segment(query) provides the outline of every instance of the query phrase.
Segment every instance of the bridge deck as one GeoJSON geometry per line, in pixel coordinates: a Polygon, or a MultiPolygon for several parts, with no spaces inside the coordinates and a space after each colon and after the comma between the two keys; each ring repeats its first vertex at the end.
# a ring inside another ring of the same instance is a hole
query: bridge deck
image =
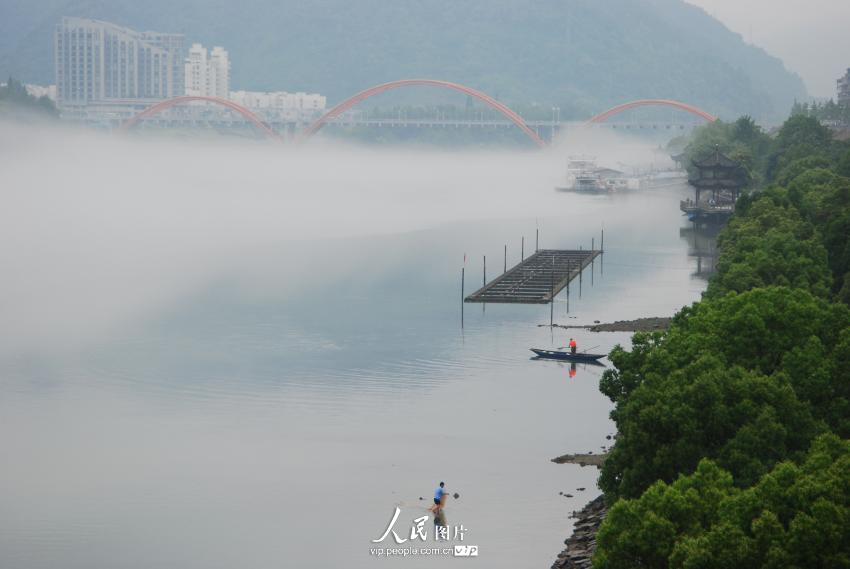
{"type": "Polygon", "coordinates": [[[466,297],[464,302],[513,303],[544,304],[549,302],[572,280],[580,275],[581,271],[593,261],[602,251],[596,250],[540,250],[481,288],[466,297]]]}

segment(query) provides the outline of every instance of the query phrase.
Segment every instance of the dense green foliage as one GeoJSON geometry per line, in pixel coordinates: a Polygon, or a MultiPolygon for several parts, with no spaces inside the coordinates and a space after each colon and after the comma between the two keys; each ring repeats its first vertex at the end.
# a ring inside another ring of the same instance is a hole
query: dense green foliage
{"type": "Polygon", "coordinates": [[[816,225],[823,240],[827,253],[829,266],[835,276],[833,288],[843,302],[850,303],[850,287],[847,279],[850,274],[850,243],[847,238],[850,233],[850,179],[826,168],[821,167],[811,169],[791,179],[788,184],[788,195],[791,202],[809,222],[816,225]]]}
{"type": "Polygon", "coordinates": [[[744,490],[736,489],[733,476],[710,460],[702,460],[692,475],[681,476],[671,484],[657,482],[637,500],[622,500],[614,504],[598,536],[599,550],[593,565],[599,569],[631,569],[635,567],[662,567],[696,569],[717,569],[836,567],[850,567],[850,443],[829,434],[816,439],[801,465],[788,461],[780,463],[754,485],[744,490]]]}
{"type": "Polygon", "coordinates": [[[707,297],[719,297],[731,291],[742,292],[755,288],[773,285],[788,286],[806,290],[818,297],[828,297],[832,284],[832,277],[827,264],[827,252],[820,235],[816,232],[812,223],[806,221],[797,209],[789,204],[786,191],[774,189],[747,207],[747,215],[735,217],[718,240],[723,253],[717,265],[717,275],[710,283],[707,293],[707,297]]]}
{"type": "Polygon", "coordinates": [[[791,165],[797,160],[823,158],[834,160],[834,154],[840,146],[833,144],[831,131],[815,119],[799,115],[795,115],[788,119],[779,131],[773,144],[768,158],[766,176],[768,181],[774,181],[781,174],[783,169],[791,165]]]}
{"type": "Polygon", "coordinates": [[[687,149],[694,157],[718,147],[744,161],[759,189],[740,199],[734,216],[719,237],[720,260],[702,301],[681,310],[666,333],[636,334],[630,353],[619,347],[609,355],[616,369],[605,371],[599,389],[614,401],[618,438],[603,468],[599,482],[613,506],[600,531],[594,566],[608,568],[645,567],[850,567],[850,401],[850,178],[850,149],[813,118],[798,114],[787,121],[771,141],[747,119],[705,127],[687,149]]]}
{"type": "Polygon", "coordinates": [[[819,102],[815,101],[806,103],[795,102],[791,110],[792,115],[801,115],[811,117],[821,121],[827,121],[835,124],[844,125],[850,125],[850,105],[844,104],[839,104],[831,99],[824,102],[819,102]]]}
{"type": "Polygon", "coordinates": [[[700,128],[688,142],[685,154],[687,164],[706,158],[717,150],[744,166],[752,185],[758,185],[762,180],[761,174],[764,169],[764,165],[770,144],[770,139],[760,126],[749,116],[745,116],[732,123],[727,123],[720,120],[700,128]]]}
{"type": "Polygon", "coordinates": [[[611,496],[635,497],[657,480],[673,481],[680,472],[690,472],[704,456],[713,458],[734,474],[739,485],[750,485],[777,461],[806,449],[811,438],[827,426],[846,428],[841,410],[850,410],[850,384],[843,389],[823,379],[839,361],[850,357],[850,309],[818,299],[803,290],[772,286],[723,297],[714,302],[703,302],[681,311],[664,340],[648,341],[639,335],[631,354],[617,348],[610,357],[618,370],[604,374],[600,389],[618,404],[612,414],[620,434],[603,468],[599,484],[611,496]],[[816,355],[829,364],[814,362],[814,369],[798,369],[799,350],[808,364],[816,355]]]}
{"type": "MultiPolygon", "coordinates": [[[[98,18],[136,29],[186,33],[187,41],[223,46],[231,52],[234,88],[322,92],[335,102],[362,89],[384,81],[413,77],[432,77],[460,82],[484,91],[512,105],[539,105],[549,114],[553,105],[560,106],[562,118],[582,119],[616,104],[639,98],[673,98],[695,104],[716,115],[733,117],[746,113],[771,122],[782,120],[794,101],[807,98],[801,79],[785,69],[780,60],[747,43],[699,8],[680,0],[544,0],[532,3],[518,0],[361,0],[357,2],[330,0],[307,2],[292,0],[149,0],[5,0],[0,3],[0,72],[43,84],[53,81],[51,41],[54,27],[62,15],[98,18]]],[[[386,101],[441,102],[448,98],[442,92],[424,89],[415,93],[398,92],[373,101],[387,107],[386,101]]],[[[461,95],[450,99],[464,105],[461,95]]]]}

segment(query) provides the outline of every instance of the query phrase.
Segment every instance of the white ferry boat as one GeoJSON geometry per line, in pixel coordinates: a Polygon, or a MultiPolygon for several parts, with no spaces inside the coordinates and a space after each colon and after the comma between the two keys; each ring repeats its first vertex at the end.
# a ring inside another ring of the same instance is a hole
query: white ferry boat
{"type": "Polygon", "coordinates": [[[590,193],[605,193],[633,189],[637,189],[637,184],[620,171],[608,168],[602,168],[598,166],[594,157],[584,156],[574,156],[569,158],[567,169],[567,179],[565,185],[555,189],[559,191],[590,193]]]}

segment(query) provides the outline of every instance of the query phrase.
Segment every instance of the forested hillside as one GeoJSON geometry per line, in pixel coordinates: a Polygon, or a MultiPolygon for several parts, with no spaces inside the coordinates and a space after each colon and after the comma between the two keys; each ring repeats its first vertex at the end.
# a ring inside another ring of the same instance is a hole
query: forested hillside
{"type": "Polygon", "coordinates": [[[234,88],[321,91],[334,101],[376,83],[404,77],[425,76],[462,82],[517,105],[561,106],[563,118],[581,118],[617,103],[637,98],[658,97],[682,99],[726,118],[746,113],[764,121],[782,121],[795,100],[806,97],[802,81],[777,59],[749,45],[700,9],[678,0],[463,0],[318,0],[307,2],[292,0],[148,0],[6,0],[0,4],[0,77],[11,74],[28,82],[52,82],[52,29],[63,15],[99,18],[134,28],[186,33],[188,42],[222,45],[231,52],[234,88]]]}

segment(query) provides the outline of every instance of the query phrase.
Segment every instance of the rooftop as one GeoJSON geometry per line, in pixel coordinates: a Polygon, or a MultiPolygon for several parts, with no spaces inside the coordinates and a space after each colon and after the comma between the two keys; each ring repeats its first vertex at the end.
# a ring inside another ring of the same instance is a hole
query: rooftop
{"type": "Polygon", "coordinates": [[[719,151],[719,148],[716,147],[714,153],[701,160],[694,160],[693,165],[699,169],[722,168],[735,169],[740,167],[739,163],[731,159],[719,151]]]}

